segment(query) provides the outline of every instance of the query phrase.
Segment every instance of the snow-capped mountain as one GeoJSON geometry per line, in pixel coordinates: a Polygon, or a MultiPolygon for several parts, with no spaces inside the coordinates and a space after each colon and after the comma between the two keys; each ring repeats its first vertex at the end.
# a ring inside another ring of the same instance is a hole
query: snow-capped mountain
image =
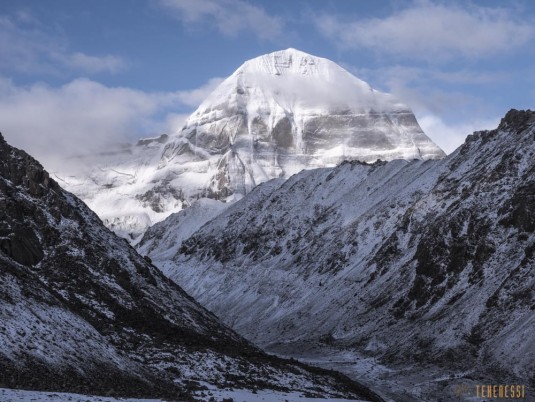
{"type": "Polygon", "coordinates": [[[401,159],[432,159],[444,157],[444,153],[423,133],[410,109],[392,96],[375,90],[333,62],[291,48],[258,57],[246,62],[216,88],[187,120],[181,132],[168,136],[145,140],[112,155],[105,155],[87,175],[63,178],[62,185],[82,198],[117,233],[134,237],[150,225],[190,205],[193,200],[203,197],[229,201],[237,199],[261,183],[274,178],[287,178],[304,169],[333,166],[343,160],[367,161],[401,159]]]}
{"type": "Polygon", "coordinates": [[[262,389],[303,393],[311,395],[377,400],[371,393],[340,375],[314,369],[267,355],[218,321],[216,317],[201,306],[120,238],[103,226],[99,218],[79,199],[62,189],[35,160],[24,152],[8,145],[0,134],[0,383],[1,387],[109,395],[162,397],[181,400],[193,400],[191,392],[211,388],[262,389]]]}
{"type": "MultiPolygon", "coordinates": [[[[302,356],[316,348],[341,351],[352,359],[338,365],[361,375],[351,352],[376,358],[389,367],[384,375],[392,375],[391,389],[399,400],[434,400],[431,395],[453,395],[453,385],[471,382],[535,384],[535,194],[535,112],[510,110],[496,130],[475,132],[463,145],[445,159],[429,161],[345,162],[337,167],[304,171],[285,181],[275,180],[264,183],[190,236],[171,260],[157,260],[156,265],[239,333],[271,351],[302,356]],[[402,387],[409,393],[407,399],[400,399],[402,387]],[[416,377],[425,387],[414,387],[416,377]]],[[[148,233],[142,244],[156,257],[166,254],[165,235],[161,241],[148,233]]],[[[171,219],[153,226],[152,233],[173,233],[177,229],[171,219]]],[[[379,377],[367,379],[377,386],[379,377]]],[[[381,383],[386,394],[389,386],[381,383]]]]}
{"type": "Polygon", "coordinates": [[[345,159],[372,161],[379,159],[426,159],[443,157],[444,153],[423,133],[410,110],[392,96],[375,90],[333,62],[292,49],[261,56],[246,62],[218,87],[211,94],[188,119],[182,133],[182,140],[166,150],[163,160],[185,162],[192,159],[208,161],[210,183],[207,193],[224,197],[236,193],[245,194],[260,183],[278,177],[286,178],[306,168],[334,165],[345,159]]]}

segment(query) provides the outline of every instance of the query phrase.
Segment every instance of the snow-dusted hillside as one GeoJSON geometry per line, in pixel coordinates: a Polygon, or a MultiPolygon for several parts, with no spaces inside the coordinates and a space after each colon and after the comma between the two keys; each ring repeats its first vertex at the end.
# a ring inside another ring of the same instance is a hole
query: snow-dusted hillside
{"type": "Polygon", "coordinates": [[[80,163],[79,169],[75,172],[55,172],[53,176],[61,186],[81,198],[102,220],[106,226],[122,237],[132,240],[155,222],[161,221],[175,211],[181,210],[189,196],[185,196],[182,189],[171,183],[173,174],[159,166],[164,147],[169,140],[169,136],[164,134],[156,138],[140,140],[135,145],[127,145],[108,152],[77,157],[80,163]]]}
{"type": "MultiPolygon", "coordinates": [[[[477,132],[468,137],[465,144],[443,160],[378,162],[373,164],[346,161],[338,167],[304,171],[283,182],[276,180],[262,184],[186,240],[172,260],[155,262],[165,273],[190,292],[204,305],[247,338],[271,350],[294,355],[318,348],[347,349],[379,358],[386,365],[401,370],[398,380],[411,368],[411,375],[435,372],[442,382],[433,380],[426,392],[436,392],[437,387],[464,382],[465,378],[502,383],[512,381],[535,385],[535,233],[535,112],[511,110],[504,118],[497,130],[477,132]]],[[[154,255],[162,255],[166,246],[159,248],[153,244],[154,255]]]]}
{"type": "Polygon", "coordinates": [[[116,232],[132,240],[149,226],[190,205],[193,200],[203,197],[232,201],[247,193],[258,184],[274,178],[287,178],[303,169],[332,166],[345,159],[366,161],[402,159],[432,159],[444,157],[444,153],[423,133],[410,109],[392,96],[375,90],[333,62],[292,49],[270,53],[247,61],[215,89],[189,118],[180,133],[141,141],[134,146],[100,156],[88,172],[71,177],[67,174],[60,174],[62,185],[79,196],[116,232]]]}
{"type": "MultiPolygon", "coordinates": [[[[297,392],[288,392],[269,390],[252,391],[250,390],[222,390],[214,389],[194,392],[195,398],[202,401],[207,400],[217,402],[232,400],[238,402],[366,402],[354,399],[324,398],[313,398],[304,396],[297,392]]],[[[69,393],[25,391],[0,388],[0,401],[11,402],[120,402],[165,402],[164,400],[158,399],[131,399],[95,396],[69,393]]]]}
{"type": "Polygon", "coordinates": [[[0,134],[0,383],[2,387],[116,396],[160,397],[192,401],[194,392],[206,389],[263,389],[317,396],[379,400],[365,389],[338,374],[314,369],[267,355],[243,339],[201,306],[120,238],[103,226],[99,218],[79,199],[62,189],[35,160],[25,153],[8,145],[0,134]]]}
{"type": "Polygon", "coordinates": [[[157,260],[162,260],[171,259],[179,250],[183,241],[187,239],[202,226],[214,218],[226,209],[231,204],[207,198],[203,198],[196,201],[189,207],[179,212],[173,214],[163,221],[166,223],[158,225],[148,228],[144,235],[136,247],[138,251],[141,255],[149,255],[157,260]]]}

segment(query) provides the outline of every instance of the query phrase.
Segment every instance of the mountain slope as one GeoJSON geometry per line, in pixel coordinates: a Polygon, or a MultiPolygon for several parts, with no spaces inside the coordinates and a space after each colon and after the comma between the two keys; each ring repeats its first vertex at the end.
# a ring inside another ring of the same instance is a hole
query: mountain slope
{"type": "Polygon", "coordinates": [[[535,112],[511,110],[496,130],[477,132],[467,138],[466,143],[445,159],[437,161],[397,161],[369,164],[346,162],[335,168],[301,172],[284,182],[272,181],[261,185],[186,240],[172,261],[156,261],[162,270],[241,334],[266,348],[282,353],[304,351],[312,347],[347,348],[377,357],[385,364],[400,367],[422,367],[423,362],[436,361],[437,372],[445,377],[470,374],[474,378],[534,383],[535,344],[531,335],[535,329],[534,257],[535,243],[535,112]]]}
{"type": "Polygon", "coordinates": [[[201,227],[208,222],[224,211],[230,204],[207,198],[203,198],[193,202],[191,206],[168,217],[163,222],[147,229],[142,238],[136,246],[139,253],[143,255],[148,255],[157,260],[164,260],[172,258],[180,248],[183,241],[187,239],[201,227]]]}
{"type": "Polygon", "coordinates": [[[291,48],[258,57],[246,62],[216,88],[189,118],[180,133],[141,141],[134,146],[107,157],[100,157],[88,173],[74,177],[63,177],[62,185],[82,198],[116,232],[134,238],[152,224],[190,205],[193,200],[203,197],[232,201],[247,193],[258,184],[274,178],[287,178],[300,170],[335,165],[345,159],[366,161],[402,159],[432,159],[444,157],[444,153],[423,133],[410,109],[392,96],[375,90],[333,62],[291,48]]]}
{"type": "Polygon", "coordinates": [[[191,399],[190,392],[207,385],[218,388],[254,388],[302,392],[322,396],[364,397],[367,392],[340,375],[320,371],[266,355],[217,320],[214,315],[208,312],[121,239],[104,227],[99,219],[83,202],[59,187],[38,162],[22,151],[9,146],[0,136],[0,386],[123,396],[143,396],[191,399]]]}

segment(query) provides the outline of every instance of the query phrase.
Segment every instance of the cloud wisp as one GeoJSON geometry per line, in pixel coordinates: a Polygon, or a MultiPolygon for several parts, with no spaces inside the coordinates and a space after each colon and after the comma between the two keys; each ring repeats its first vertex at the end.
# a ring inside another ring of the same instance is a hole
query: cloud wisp
{"type": "Polygon", "coordinates": [[[460,146],[466,139],[466,137],[476,131],[496,128],[501,118],[478,119],[474,119],[453,124],[445,122],[443,119],[436,115],[430,114],[424,114],[418,117],[418,121],[424,132],[438,145],[448,154],[452,152],[460,146]]]}
{"type": "Polygon", "coordinates": [[[196,107],[200,105],[210,94],[224,79],[219,77],[215,77],[210,79],[204,84],[201,87],[189,90],[185,90],[179,91],[177,93],[179,100],[185,105],[192,107],[196,107]]]}
{"type": "Polygon", "coordinates": [[[65,65],[77,70],[92,73],[98,73],[102,72],[117,73],[125,69],[126,65],[125,61],[121,58],[113,55],[97,56],[89,55],[79,52],[73,52],[75,53],[61,54],[58,55],[60,61],[65,65]]]}
{"type": "Polygon", "coordinates": [[[409,106],[415,114],[424,132],[432,138],[446,153],[450,153],[463,143],[467,135],[477,130],[492,129],[496,127],[500,119],[494,107],[483,97],[477,96],[475,92],[466,91],[467,86],[486,86],[506,82],[509,78],[509,74],[502,72],[479,72],[465,69],[461,70],[446,71],[438,69],[394,65],[375,69],[360,69],[350,65],[345,65],[347,69],[356,75],[368,81],[380,84],[378,88],[392,94],[409,106]]]}
{"type": "Polygon", "coordinates": [[[212,79],[199,88],[187,91],[165,92],[146,92],[130,88],[118,87],[109,87],[90,79],[77,79],[59,87],[53,87],[42,84],[34,84],[30,86],[17,86],[10,80],[0,78],[0,114],[1,130],[8,141],[14,145],[24,149],[39,159],[50,170],[64,170],[65,160],[70,156],[99,152],[110,147],[115,147],[122,143],[130,143],[136,139],[164,132],[175,133],[181,128],[188,115],[179,111],[197,106],[201,98],[221,79],[217,78],[212,79]]]}
{"type": "Polygon", "coordinates": [[[434,62],[450,61],[459,57],[470,60],[484,58],[513,50],[527,44],[535,35],[535,28],[532,23],[511,15],[510,11],[500,8],[491,8],[467,4],[462,7],[458,5],[436,3],[429,1],[419,1],[406,8],[394,12],[383,18],[372,18],[348,20],[343,17],[328,14],[316,15],[313,20],[317,28],[322,34],[343,48],[350,49],[367,49],[381,55],[388,55],[404,59],[434,62]]]}
{"type": "Polygon", "coordinates": [[[120,57],[113,55],[91,55],[81,52],[71,52],[66,39],[46,31],[38,21],[26,13],[15,17],[0,15],[0,71],[7,72],[14,72],[30,74],[56,74],[61,71],[67,70],[79,73],[117,73],[124,70],[127,66],[126,62],[120,57]]]}
{"type": "Polygon", "coordinates": [[[172,12],[174,16],[188,26],[203,23],[207,23],[216,27],[218,31],[227,36],[234,37],[242,32],[251,32],[260,39],[265,40],[280,38],[283,34],[284,30],[284,22],[280,17],[271,15],[263,8],[243,0],[159,0],[159,4],[172,12]]]}

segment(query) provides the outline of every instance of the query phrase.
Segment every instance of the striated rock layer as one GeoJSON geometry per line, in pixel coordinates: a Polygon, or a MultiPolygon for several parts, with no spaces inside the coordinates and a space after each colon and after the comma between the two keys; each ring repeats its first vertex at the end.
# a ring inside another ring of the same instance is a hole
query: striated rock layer
{"type": "Polygon", "coordinates": [[[410,109],[392,96],[375,90],[333,62],[292,49],[270,53],[247,61],[218,87],[189,118],[181,134],[182,139],[166,149],[163,160],[186,162],[192,159],[203,160],[217,156],[209,188],[211,192],[224,196],[237,192],[245,194],[258,184],[272,178],[282,177],[287,178],[303,169],[334,165],[345,159],[367,161],[401,159],[432,159],[444,157],[444,153],[423,133],[410,109]]]}
{"type": "Polygon", "coordinates": [[[410,109],[392,96],[375,90],[333,62],[291,48],[249,60],[218,86],[189,118],[180,133],[141,141],[116,153],[99,156],[88,173],[72,177],[63,177],[62,185],[82,198],[116,232],[126,237],[136,237],[149,226],[190,205],[193,200],[204,197],[228,201],[238,199],[259,184],[274,178],[287,178],[304,169],[333,166],[344,160],[367,161],[401,159],[434,159],[443,157],[444,153],[423,133],[410,109]]]}

